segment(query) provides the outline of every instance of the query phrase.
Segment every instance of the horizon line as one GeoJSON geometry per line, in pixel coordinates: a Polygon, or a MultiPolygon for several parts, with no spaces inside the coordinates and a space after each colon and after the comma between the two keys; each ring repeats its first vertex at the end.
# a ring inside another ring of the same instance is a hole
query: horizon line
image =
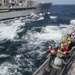
{"type": "Polygon", "coordinates": [[[75,4],[51,4],[54,5],[75,5],[75,4]]]}

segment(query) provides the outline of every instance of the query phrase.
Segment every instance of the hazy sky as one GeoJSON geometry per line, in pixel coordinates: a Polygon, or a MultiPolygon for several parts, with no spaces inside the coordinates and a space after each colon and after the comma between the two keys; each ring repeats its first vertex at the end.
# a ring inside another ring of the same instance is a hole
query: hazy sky
{"type": "Polygon", "coordinates": [[[35,0],[33,1],[42,2],[52,2],[52,4],[75,4],[75,0],[35,0]]]}

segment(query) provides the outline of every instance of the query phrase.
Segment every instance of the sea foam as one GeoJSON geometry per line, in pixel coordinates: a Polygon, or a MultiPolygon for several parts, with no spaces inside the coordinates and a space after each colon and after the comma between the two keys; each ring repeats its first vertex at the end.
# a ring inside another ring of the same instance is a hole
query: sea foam
{"type": "Polygon", "coordinates": [[[8,39],[13,40],[14,40],[15,37],[18,37],[17,33],[22,31],[24,29],[20,29],[20,27],[25,25],[25,23],[23,23],[19,20],[14,20],[16,21],[10,21],[12,22],[5,24],[7,23],[2,22],[1,24],[0,22],[0,40],[4,40],[5,39],[10,40],[8,39]]]}

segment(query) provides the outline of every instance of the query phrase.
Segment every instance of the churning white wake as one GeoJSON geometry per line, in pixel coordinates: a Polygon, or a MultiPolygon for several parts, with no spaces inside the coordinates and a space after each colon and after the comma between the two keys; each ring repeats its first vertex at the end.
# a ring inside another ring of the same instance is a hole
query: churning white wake
{"type": "Polygon", "coordinates": [[[12,40],[13,40],[13,39],[18,37],[17,33],[22,31],[24,29],[20,29],[20,27],[25,25],[25,23],[23,23],[19,20],[14,20],[16,21],[13,20],[11,21],[6,22],[8,23],[2,22],[0,22],[0,40],[4,40],[5,39],[10,40],[8,39],[12,40]]]}
{"type": "Polygon", "coordinates": [[[1,64],[0,67],[0,75],[23,75],[21,73],[17,71],[18,67],[18,65],[12,64],[8,62],[5,62],[1,64]]]}
{"type": "MultiPolygon", "coordinates": [[[[65,30],[69,27],[71,26],[69,25],[61,25],[57,26],[51,25],[47,25],[49,26],[41,27],[41,32],[37,32],[36,29],[40,28],[38,27],[34,27],[30,30],[27,31],[27,32],[21,39],[27,43],[23,43],[19,49],[18,47],[17,55],[13,57],[14,63],[17,63],[15,64],[9,62],[5,62],[0,65],[0,75],[22,75],[21,72],[18,71],[24,71],[24,72],[26,71],[31,72],[35,70],[35,62],[33,61],[37,60],[41,60],[41,57],[42,59],[44,53],[45,53],[47,49],[46,48],[47,45],[45,45],[47,42],[52,40],[57,41],[61,40],[61,38],[65,30]]],[[[16,37],[18,37],[17,33],[22,31],[22,29],[20,27],[26,24],[24,23],[23,23],[19,20],[14,20],[16,21],[11,21],[8,26],[4,23],[0,23],[0,39],[8,39],[12,40],[16,37]]],[[[54,43],[52,42],[54,41],[50,42],[50,44],[54,43]]],[[[3,57],[4,57],[4,55],[0,56],[3,57]]]]}
{"type": "Polygon", "coordinates": [[[56,16],[50,16],[50,19],[56,19],[58,17],[56,16]]]}
{"type": "MultiPolygon", "coordinates": [[[[31,53],[35,54],[35,53],[38,53],[38,55],[37,58],[42,57],[43,54],[45,53],[46,50],[45,51],[43,51],[45,49],[46,45],[43,45],[46,44],[49,40],[50,44],[52,44],[55,42],[57,43],[57,42],[60,42],[61,39],[63,34],[68,27],[70,27],[70,25],[60,25],[60,26],[54,26],[52,25],[52,26],[46,26],[46,27],[43,27],[41,28],[41,32],[38,32],[35,30],[36,29],[36,27],[34,27],[32,29],[27,31],[27,34],[25,36],[22,37],[23,40],[25,40],[27,43],[26,44],[22,44],[22,49],[21,50],[19,49],[19,52],[23,51],[24,49],[26,50],[27,49],[29,50],[29,53],[32,55],[31,53]],[[52,42],[52,40],[54,40],[54,42],[52,42]],[[50,42],[51,41],[51,42],[50,42]]],[[[37,27],[38,28],[38,27],[37,27]]]]}
{"type": "Polygon", "coordinates": [[[24,65],[25,67],[25,63],[22,62],[23,60],[29,63],[26,64],[28,67],[25,68],[26,72],[28,70],[30,72],[32,72],[35,68],[32,67],[35,66],[33,61],[35,61],[35,59],[38,60],[42,60],[43,55],[45,54],[48,48],[47,47],[49,46],[45,45],[49,42],[51,43],[49,44],[54,44],[54,42],[50,40],[58,41],[61,40],[62,35],[65,30],[66,30],[68,25],[52,26],[54,25],[51,26],[41,27],[41,32],[37,32],[36,29],[40,27],[34,27],[30,30],[27,31],[26,35],[22,37],[22,40],[26,42],[27,43],[23,43],[21,47],[21,48],[18,49],[18,53],[24,53],[24,56],[25,54],[27,58],[26,58],[22,55],[20,56],[25,58],[24,59],[20,59],[20,58],[19,54],[16,58],[17,63],[20,65],[24,65]]]}
{"type": "MultiPolygon", "coordinates": [[[[42,40],[47,40],[45,41],[49,40],[52,40],[57,41],[55,40],[60,40],[62,36],[64,31],[66,30],[67,26],[67,25],[53,26],[54,25],[50,26],[42,27],[41,32],[36,32],[35,29],[36,29],[35,26],[32,30],[34,31],[28,30],[26,37],[25,35],[25,39],[31,39],[31,41],[35,39],[42,40]]],[[[38,27],[37,26],[37,28],[38,28],[38,27]]],[[[35,40],[35,42],[36,42],[36,41],[35,40]]],[[[40,40],[40,42],[41,42],[41,41],[40,40]]]]}

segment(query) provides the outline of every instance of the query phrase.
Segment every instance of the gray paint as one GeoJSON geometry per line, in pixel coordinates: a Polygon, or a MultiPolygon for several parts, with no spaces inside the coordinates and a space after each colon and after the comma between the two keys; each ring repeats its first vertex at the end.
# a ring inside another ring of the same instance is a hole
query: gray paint
{"type": "MultiPolygon", "coordinates": [[[[41,2],[41,4],[39,3],[36,7],[38,8],[31,10],[32,9],[28,10],[24,10],[16,11],[17,10],[8,12],[0,13],[0,20],[12,18],[17,17],[29,15],[32,13],[42,13],[40,12],[48,13],[46,12],[50,10],[51,3],[46,3],[42,4],[41,2]],[[45,8],[47,9],[42,9],[45,8]]],[[[23,8],[24,8],[24,7],[23,6],[23,8]]],[[[7,9],[7,8],[6,7],[6,9],[7,9]]]]}

